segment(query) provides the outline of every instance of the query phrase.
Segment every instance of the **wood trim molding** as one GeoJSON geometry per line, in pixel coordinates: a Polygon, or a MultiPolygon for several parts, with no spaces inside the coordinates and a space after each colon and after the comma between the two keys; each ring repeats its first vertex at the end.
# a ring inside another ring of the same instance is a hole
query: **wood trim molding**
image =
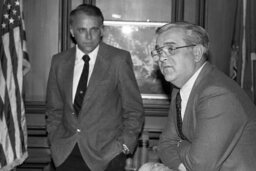
{"type": "Polygon", "coordinates": [[[176,22],[177,21],[183,21],[184,19],[184,0],[173,0],[173,7],[172,12],[173,10],[172,15],[172,21],[176,22]]]}
{"type": "Polygon", "coordinates": [[[95,5],[96,4],[96,0],[83,0],[83,3],[95,5]]]}
{"type": "Polygon", "coordinates": [[[205,28],[207,23],[206,24],[207,20],[206,22],[207,9],[206,6],[207,8],[206,2],[207,4],[207,0],[196,0],[196,24],[197,24],[203,27],[204,28],[205,28]]]}
{"type": "Polygon", "coordinates": [[[156,117],[167,117],[168,115],[169,108],[169,104],[144,104],[144,106],[145,116],[156,117]]]}
{"type": "Polygon", "coordinates": [[[45,102],[41,101],[26,101],[25,104],[26,113],[45,113],[45,102]]]}
{"type": "MultiPolygon", "coordinates": [[[[166,117],[168,114],[169,108],[169,104],[167,103],[162,103],[158,104],[158,103],[153,104],[145,103],[144,106],[145,116],[160,117],[166,117]]],[[[45,102],[41,101],[27,101],[26,103],[25,101],[25,105],[26,113],[29,114],[44,114],[46,109],[45,102]]]]}
{"type": "Polygon", "coordinates": [[[71,10],[71,0],[60,0],[60,6],[59,23],[59,52],[67,50],[71,46],[70,31],[69,18],[69,14],[71,10]]]}

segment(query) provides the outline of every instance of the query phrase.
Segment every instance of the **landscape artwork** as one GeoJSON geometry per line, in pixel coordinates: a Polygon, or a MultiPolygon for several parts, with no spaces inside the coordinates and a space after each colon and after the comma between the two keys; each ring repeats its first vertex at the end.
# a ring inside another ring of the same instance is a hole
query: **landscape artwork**
{"type": "Polygon", "coordinates": [[[159,23],[137,22],[126,22],[104,21],[104,36],[103,41],[109,44],[122,49],[128,50],[131,54],[134,67],[134,71],[141,93],[143,98],[162,99],[166,99],[171,87],[164,79],[164,78],[160,72],[158,65],[153,60],[151,56],[151,52],[155,46],[155,30],[159,27],[165,23],[159,23]]]}

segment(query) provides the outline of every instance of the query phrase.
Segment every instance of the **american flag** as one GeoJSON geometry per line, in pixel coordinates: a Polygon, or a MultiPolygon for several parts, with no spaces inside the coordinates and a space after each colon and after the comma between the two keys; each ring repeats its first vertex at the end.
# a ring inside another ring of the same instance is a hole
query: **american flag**
{"type": "Polygon", "coordinates": [[[0,171],[7,171],[12,169],[21,164],[28,157],[27,146],[27,132],[25,114],[24,105],[22,95],[23,75],[30,70],[30,65],[25,42],[26,40],[24,26],[22,7],[22,0],[3,0],[0,13],[1,17],[0,33],[1,37],[0,50],[0,171]]]}

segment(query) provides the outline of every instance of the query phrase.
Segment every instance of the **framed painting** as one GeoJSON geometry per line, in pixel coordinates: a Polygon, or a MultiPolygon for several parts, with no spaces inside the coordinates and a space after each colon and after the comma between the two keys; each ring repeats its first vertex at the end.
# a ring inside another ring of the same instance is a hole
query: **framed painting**
{"type": "Polygon", "coordinates": [[[144,101],[156,100],[159,101],[164,101],[168,100],[168,96],[171,90],[171,85],[165,81],[158,67],[157,63],[154,62],[151,56],[151,52],[154,48],[155,44],[155,30],[166,23],[154,22],[136,22],[114,21],[104,21],[104,32],[103,41],[106,43],[125,50],[130,51],[134,67],[134,72],[144,101]]]}

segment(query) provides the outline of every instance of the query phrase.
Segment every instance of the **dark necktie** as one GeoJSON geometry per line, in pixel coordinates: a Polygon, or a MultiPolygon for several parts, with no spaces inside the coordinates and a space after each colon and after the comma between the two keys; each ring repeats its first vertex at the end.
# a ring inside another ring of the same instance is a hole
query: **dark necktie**
{"type": "Polygon", "coordinates": [[[183,135],[182,128],[182,124],[181,109],[181,104],[182,98],[181,100],[180,92],[178,92],[176,98],[176,105],[177,121],[177,125],[179,134],[181,138],[181,139],[186,140],[187,138],[183,135]]]}
{"type": "Polygon", "coordinates": [[[81,108],[82,102],[83,104],[83,99],[86,92],[87,87],[87,83],[89,70],[89,63],[90,57],[87,55],[85,55],[83,56],[84,64],[82,72],[78,85],[76,92],[74,103],[74,109],[77,116],[81,108]]]}

